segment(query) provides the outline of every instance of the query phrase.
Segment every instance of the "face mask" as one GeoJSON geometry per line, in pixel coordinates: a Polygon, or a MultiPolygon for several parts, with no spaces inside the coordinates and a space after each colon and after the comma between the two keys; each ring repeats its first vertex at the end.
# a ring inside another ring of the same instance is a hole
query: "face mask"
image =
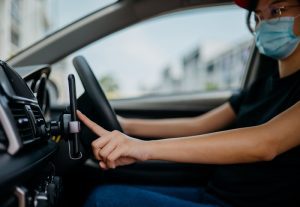
{"type": "Polygon", "coordinates": [[[276,18],[269,20],[264,20],[260,23],[255,31],[256,44],[260,52],[265,55],[271,57],[275,59],[283,59],[287,57],[293,53],[297,47],[300,41],[300,38],[295,35],[293,29],[295,17],[279,17],[281,18],[276,18]]]}

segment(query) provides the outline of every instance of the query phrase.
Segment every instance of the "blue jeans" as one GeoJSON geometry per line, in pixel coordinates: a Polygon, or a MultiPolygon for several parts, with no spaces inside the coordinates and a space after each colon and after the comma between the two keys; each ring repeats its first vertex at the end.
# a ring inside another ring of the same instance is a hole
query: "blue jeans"
{"type": "Polygon", "coordinates": [[[212,195],[207,193],[203,188],[193,187],[178,187],[156,186],[142,186],[134,185],[136,186],[122,185],[102,185],[104,186],[97,187],[89,197],[85,204],[85,207],[133,207],[131,206],[138,207],[229,207],[231,206],[218,198],[212,195]]]}

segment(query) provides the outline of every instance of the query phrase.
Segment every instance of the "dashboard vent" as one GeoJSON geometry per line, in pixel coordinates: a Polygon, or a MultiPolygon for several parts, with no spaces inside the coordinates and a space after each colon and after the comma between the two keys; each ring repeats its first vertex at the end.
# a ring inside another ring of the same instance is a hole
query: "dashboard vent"
{"type": "Polygon", "coordinates": [[[25,105],[20,103],[14,103],[9,105],[13,116],[16,122],[17,127],[23,144],[26,144],[32,142],[34,138],[34,134],[32,128],[29,118],[26,112],[25,105]]]}
{"type": "Polygon", "coordinates": [[[7,148],[7,143],[8,145],[7,140],[7,139],[3,129],[0,123],[0,151],[6,150],[7,148]]]}
{"type": "Polygon", "coordinates": [[[39,107],[40,106],[35,106],[31,105],[31,109],[34,115],[35,119],[39,122],[39,121],[43,121],[44,119],[41,111],[39,107]]]}

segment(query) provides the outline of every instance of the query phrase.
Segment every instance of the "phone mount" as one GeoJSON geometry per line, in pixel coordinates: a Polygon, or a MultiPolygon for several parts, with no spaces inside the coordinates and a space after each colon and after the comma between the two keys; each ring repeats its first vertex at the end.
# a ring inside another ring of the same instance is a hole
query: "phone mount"
{"type": "Polygon", "coordinates": [[[82,158],[82,152],[80,152],[79,145],[79,139],[78,135],[81,130],[80,123],[77,119],[76,112],[77,108],[76,91],[75,78],[73,74],[69,74],[68,79],[69,93],[70,105],[61,116],[60,115],[59,121],[51,121],[50,126],[50,131],[51,137],[61,136],[64,140],[68,142],[69,157],[73,160],[77,160],[82,158]]]}

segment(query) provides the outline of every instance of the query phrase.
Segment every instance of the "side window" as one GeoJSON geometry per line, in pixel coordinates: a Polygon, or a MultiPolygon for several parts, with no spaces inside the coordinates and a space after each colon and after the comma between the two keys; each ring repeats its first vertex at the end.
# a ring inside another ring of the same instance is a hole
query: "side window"
{"type": "MultiPolygon", "coordinates": [[[[84,55],[93,69],[95,75],[109,99],[133,98],[146,96],[167,95],[196,92],[201,93],[215,91],[239,89],[245,73],[246,63],[249,57],[252,41],[252,37],[245,24],[245,13],[240,9],[234,6],[221,6],[212,8],[204,8],[178,12],[151,19],[135,25],[104,38],[76,52],[53,66],[52,80],[59,85],[62,72],[66,74],[73,69],[71,62],[72,56],[84,55]]],[[[82,92],[81,85],[78,90],[82,92]]],[[[58,86],[63,88],[66,86],[58,86]]]]}

